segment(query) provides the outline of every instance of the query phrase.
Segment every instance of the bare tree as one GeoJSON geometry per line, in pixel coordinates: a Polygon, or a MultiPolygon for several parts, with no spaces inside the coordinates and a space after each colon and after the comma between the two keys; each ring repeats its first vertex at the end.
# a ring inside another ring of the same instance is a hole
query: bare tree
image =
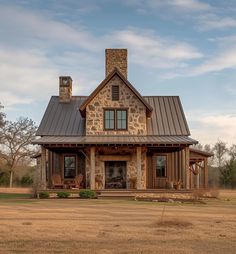
{"type": "Polygon", "coordinates": [[[4,108],[2,104],[1,103],[0,101],[0,127],[1,129],[4,125],[5,121],[5,115],[1,110],[4,108]]]}
{"type": "Polygon", "coordinates": [[[6,164],[10,174],[10,181],[9,186],[12,187],[13,175],[19,164],[22,160],[33,155],[34,151],[31,145],[32,140],[35,135],[36,129],[35,123],[30,119],[21,117],[15,122],[10,121],[6,121],[5,124],[2,128],[2,140],[0,156],[6,161],[6,164]]]}
{"type": "Polygon", "coordinates": [[[219,139],[215,145],[214,145],[213,149],[216,161],[216,163],[219,169],[221,170],[224,165],[225,161],[225,157],[228,151],[226,144],[226,143],[220,140],[219,139]]]}
{"type": "Polygon", "coordinates": [[[233,144],[229,149],[228,154],[229,152],[230,159],[234,161],[236,160],[236,144],[233,144]]]}

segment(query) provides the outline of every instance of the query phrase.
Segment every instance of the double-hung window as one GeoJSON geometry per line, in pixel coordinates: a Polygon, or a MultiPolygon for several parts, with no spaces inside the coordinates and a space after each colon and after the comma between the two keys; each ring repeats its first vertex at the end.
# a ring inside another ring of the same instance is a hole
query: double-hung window
{"type": "Polygon", "coordinates": [[[125,109],[105,109],[104,112],[104,129],[107,130],[127,130],[127,110],[125,109]]]}

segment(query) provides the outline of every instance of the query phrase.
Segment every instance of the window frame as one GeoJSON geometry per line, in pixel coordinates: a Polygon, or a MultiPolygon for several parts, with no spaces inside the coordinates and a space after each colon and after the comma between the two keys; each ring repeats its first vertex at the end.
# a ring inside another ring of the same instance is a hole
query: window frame
{"type": "Polygon", "coordinates": [[[155,178],[163,178],[161,179],[167,178],[168,160],[168,155],[166,154],[157,154],[153,157],[155,158],[154,169],[155,178]],[[164,176],[160,176],[157,174],[158,170],[157,165],[157,158],[160,157],[165,157],[165,172],[164,176]]]}
{"type": "Polygon", "coordinates": [[[104,131],[127,131],[128,129],[128,108],[104,108],[103,111],[103,127],[104,131]],[[124,129],[117,128],[117,111],[126,111],[126,128],[124,129]],[[107,129],[105,124],[106,122],[106,116],[105,118],[106,111],[114,111],[114,129],[107,129]]]}
{"type": "Polygon", "coordinates": [[[63,154],[63,179],[74,179],[76,177],[77,173],[77,155],[75,154],[63,154]],[[75,159],[75,176],[73,177],[65,177],[65,167],[66,169],[65,164],[65,157],[74,157],[75,159]]]}

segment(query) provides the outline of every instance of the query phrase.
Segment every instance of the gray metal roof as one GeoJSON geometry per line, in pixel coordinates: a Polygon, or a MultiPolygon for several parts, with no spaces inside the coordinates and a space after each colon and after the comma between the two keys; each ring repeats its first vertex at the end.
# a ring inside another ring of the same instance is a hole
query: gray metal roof
{"type": "MultiPolygon", "coordinates": [[[[73,96],[70,103],[59,103],[59,100],[58,96],[52,96],[47,108],[36,134],[38,136],[81,136],[85,135],[85,119],[81,115],[79,109],[82,103],[86,100],[87,96],[73,96]]],[[[151,117],[147,121],[147,127],[148,135],[159,136],[168,135],[179,136],[189,136],[190,134],[189,130],[180,100],[178,96],[144,96],[144,99],[153,107],[153,111],[151,117]]]]}
{"type": "Polygon", "coordinates": [[[34,144],[52,144],[56,145],[65,144],[93,144],[97,145],[102,144],[144,144],[154,145],[169,144],[175,145],[182,144],[195,144],[198,142],[197,141],[193,139],[186,136],[77,136],[73,137],[63,136],[45,136],[33,141],[34,144]]]}

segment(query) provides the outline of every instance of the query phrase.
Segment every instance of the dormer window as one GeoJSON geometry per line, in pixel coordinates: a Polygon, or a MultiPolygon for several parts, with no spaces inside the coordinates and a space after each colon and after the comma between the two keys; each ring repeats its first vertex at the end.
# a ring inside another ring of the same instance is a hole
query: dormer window
{"type": "Polygon", "coordinates": [[[118,101],[119,99],[119,86],[117,85],[113,85],[112,88],[112,100],[114,101],[118,101]]]}

